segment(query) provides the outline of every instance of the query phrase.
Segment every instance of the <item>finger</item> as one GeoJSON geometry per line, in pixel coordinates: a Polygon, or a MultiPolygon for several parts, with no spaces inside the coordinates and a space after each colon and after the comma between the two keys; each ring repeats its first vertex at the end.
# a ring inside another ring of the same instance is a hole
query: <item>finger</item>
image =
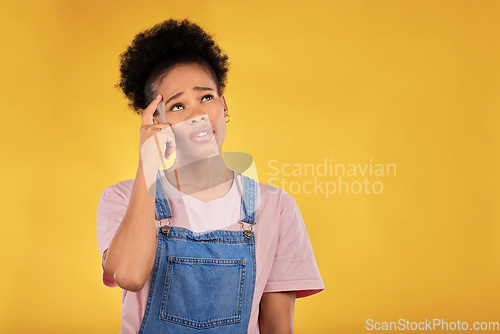
{"type": "Polygon", "coordinates": [[[173,148],[175,149],[176,146],[175,141],[175,135],[173,132],[171,127],[166,127],[168,128],[163,128],[163,132],[162,130],[158,128],[158,131],[154,133],[158,138],[160,142],[161,143],[165,145],[166,149],[173,148]]]}
{"type": "Polygon", "coordinates": [[[175,151],[175,146],[170,146],[165,150],[165,154],[166,158],[168,158],[167,155],[169,156],[173,154],[175,151]]]}
{"type": "Polygon", "coordinates": [[[153,123],[153,114],[159,104],[162,103],[162,96],[158,95],[148,106],[143,112],[142,121],[142,125],[152,125],[153,123]]]}
{"type": "Polygon", "coordinates": [[[167,160],[169,160],[172,155],[173,155],[174,151],[172,150],[166,150],[164,154],[164,158],[167,160]]]}
{"type": "Polygon", "coordinates": [[[167,128],[167,129],[163,131],[159,131],[155,133],[158,137],[161,143],[175,147],[175,136],[171,128],[167,128]]]}
{"type": "Polygon", "coordinates": [[[156,129],[161,130],[161,128],[166,129],[164,130],[169,129],[171,128],[171,124],[169,123],[160,123],[158,124],[151,124],[151,127],[158,128],[156,129]]]}
{"type": "Polygon", "coordinates": [[[169,125],[165,124],[162,126],[154,126],[154,133],[161,138],[162,142],[170,141],[174,140],[175,135],[174,134],[171,127],[169,125]]]}
{"type": "Polygon", "coordinates": [[[171,155],[175,152],[176,148],[175,140],[171,140],[174,138],[169,138],[167,142],[166,143],[164,154],[165,159],[167,159],[168,160],[171,155]]]}
{"type": "Polygon", "coordinates": [[[171,154],[174,150],[175,151],[176,146],[175,141],[170,141],[168,142],[167,143],[166,150],[170,152],[171,154]]]}
{"type": "Polygon", "coordinates": [[[164,169],[166,169],[165,162],[163,159],[164,154],[162,152],[160,144],[158,139],[156,135],[154,135],[155,142],[158,155],[159,156],[162,163],[163,170],[164,169]]]}

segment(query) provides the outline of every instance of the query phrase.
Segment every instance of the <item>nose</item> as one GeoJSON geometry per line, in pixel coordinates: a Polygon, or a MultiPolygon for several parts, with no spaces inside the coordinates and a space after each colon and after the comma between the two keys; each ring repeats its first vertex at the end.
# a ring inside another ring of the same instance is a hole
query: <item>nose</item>
{"type": "Polygon", "coordinates": [[[188,119],[188,124],[195,124],[204,123],[208,121],[208,115],[206,114],[201,114],[199,115],[191,117],[193,118],[188,119]]]}

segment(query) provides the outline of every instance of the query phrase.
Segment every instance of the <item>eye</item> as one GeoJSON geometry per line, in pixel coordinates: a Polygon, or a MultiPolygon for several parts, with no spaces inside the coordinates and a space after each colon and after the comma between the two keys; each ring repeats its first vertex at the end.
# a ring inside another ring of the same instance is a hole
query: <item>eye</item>
{"type": "Polygon", "coordinates": [[[170,110],[172,111],[176,111],[180,110],[181,107],[182,109],[182,105],[180,104],[176,104],[172,106],[170,110]],[[177,108],[178,107],[180,108],[177,108]]]}
{"type": "Polygon", "coordinates": [[[213,95],[209,94],[208,94],[204,96],[203,95],[202,101],[206,100],[204,99],[206,98],[210,98],[207,100],[212,100],[213,99],[213,95]]]}

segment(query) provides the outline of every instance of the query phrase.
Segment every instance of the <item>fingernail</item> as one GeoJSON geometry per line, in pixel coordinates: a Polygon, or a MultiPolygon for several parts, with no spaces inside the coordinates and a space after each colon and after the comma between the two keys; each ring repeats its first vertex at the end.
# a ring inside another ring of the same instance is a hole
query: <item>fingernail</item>
{"type": "Polygon", "coordinates": [[[161,95],[159,95],[155,98],[157,99],[161,98],[161,95]]]}

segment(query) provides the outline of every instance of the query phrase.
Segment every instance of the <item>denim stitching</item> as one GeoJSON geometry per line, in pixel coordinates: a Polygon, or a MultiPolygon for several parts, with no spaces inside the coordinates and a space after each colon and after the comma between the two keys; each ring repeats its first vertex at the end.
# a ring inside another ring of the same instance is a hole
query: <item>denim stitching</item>
{"type": "Polygon", "coordinates": [[[256,181],[244,175],[240,175],[242,176],[243,190],[243,204],[241,208],[241,220],[248,223],[254,224],[255,222],[256,201],[256,197],[258,189],[258,185],[256,181]]]}
{"type": "Polygon", "coordinates": [[[146,323],[149,315],[149,311],[153,293],[153,291],[155,284],[157,276],[160,259],[162,243],[161,242],[157,242],[157,252],[155,258],[154,270],[153,271],[150,282],[150,287],[147,300],[145,311],[139,332],[137,333],[139,334],[143,332],[146,323]]]}
{"type": "Polygon", "coordinates": [[[172,275],[173,269],[174,271],[174,266],[170,264],[170,262],[167,256],[167,265],[168,267],[164,282],[163,283],[163,293],[161,306],[160,311],[160,317],[161,319],[164,312],[162,311],[166,308],[168,297],[168,293],[170,289],[171,284],[168,284],[172,275]]]}
{"type": "Polygon", "coordinates": [[[157,220],[159,220],[172,217],[171,211],[167,196],[164,190],[163,185],[161,181],[160,174],[159,170],[156,177],[156,191],[155,206],[157,211],[159,211],[159,217],[157,213],[157,220]]]}
{"type": "Polygon", "coordinates": [[[198,329],[214,327],[224,324],[228,324],[240,322],[242,317],[243,299],[243,293],[245,284],[246,268],[246,259],[208,259],[192,258],[172,256],[168,256],[167,259],[169,269],[165,279],[160,314],[161,319],[181,324],[198,329]],[[181,264],[186,263],[196,263],[208,265],[212,264],[214,265],[231,266],[239,270],[240,275],[238,297],[238,302],[236,314],[201,322],[167,313],[166,307],[168,298],[168,294],[172,285],[172,279],[175,277],[173,273],[174,271],[175,263],[181,264]]]}

